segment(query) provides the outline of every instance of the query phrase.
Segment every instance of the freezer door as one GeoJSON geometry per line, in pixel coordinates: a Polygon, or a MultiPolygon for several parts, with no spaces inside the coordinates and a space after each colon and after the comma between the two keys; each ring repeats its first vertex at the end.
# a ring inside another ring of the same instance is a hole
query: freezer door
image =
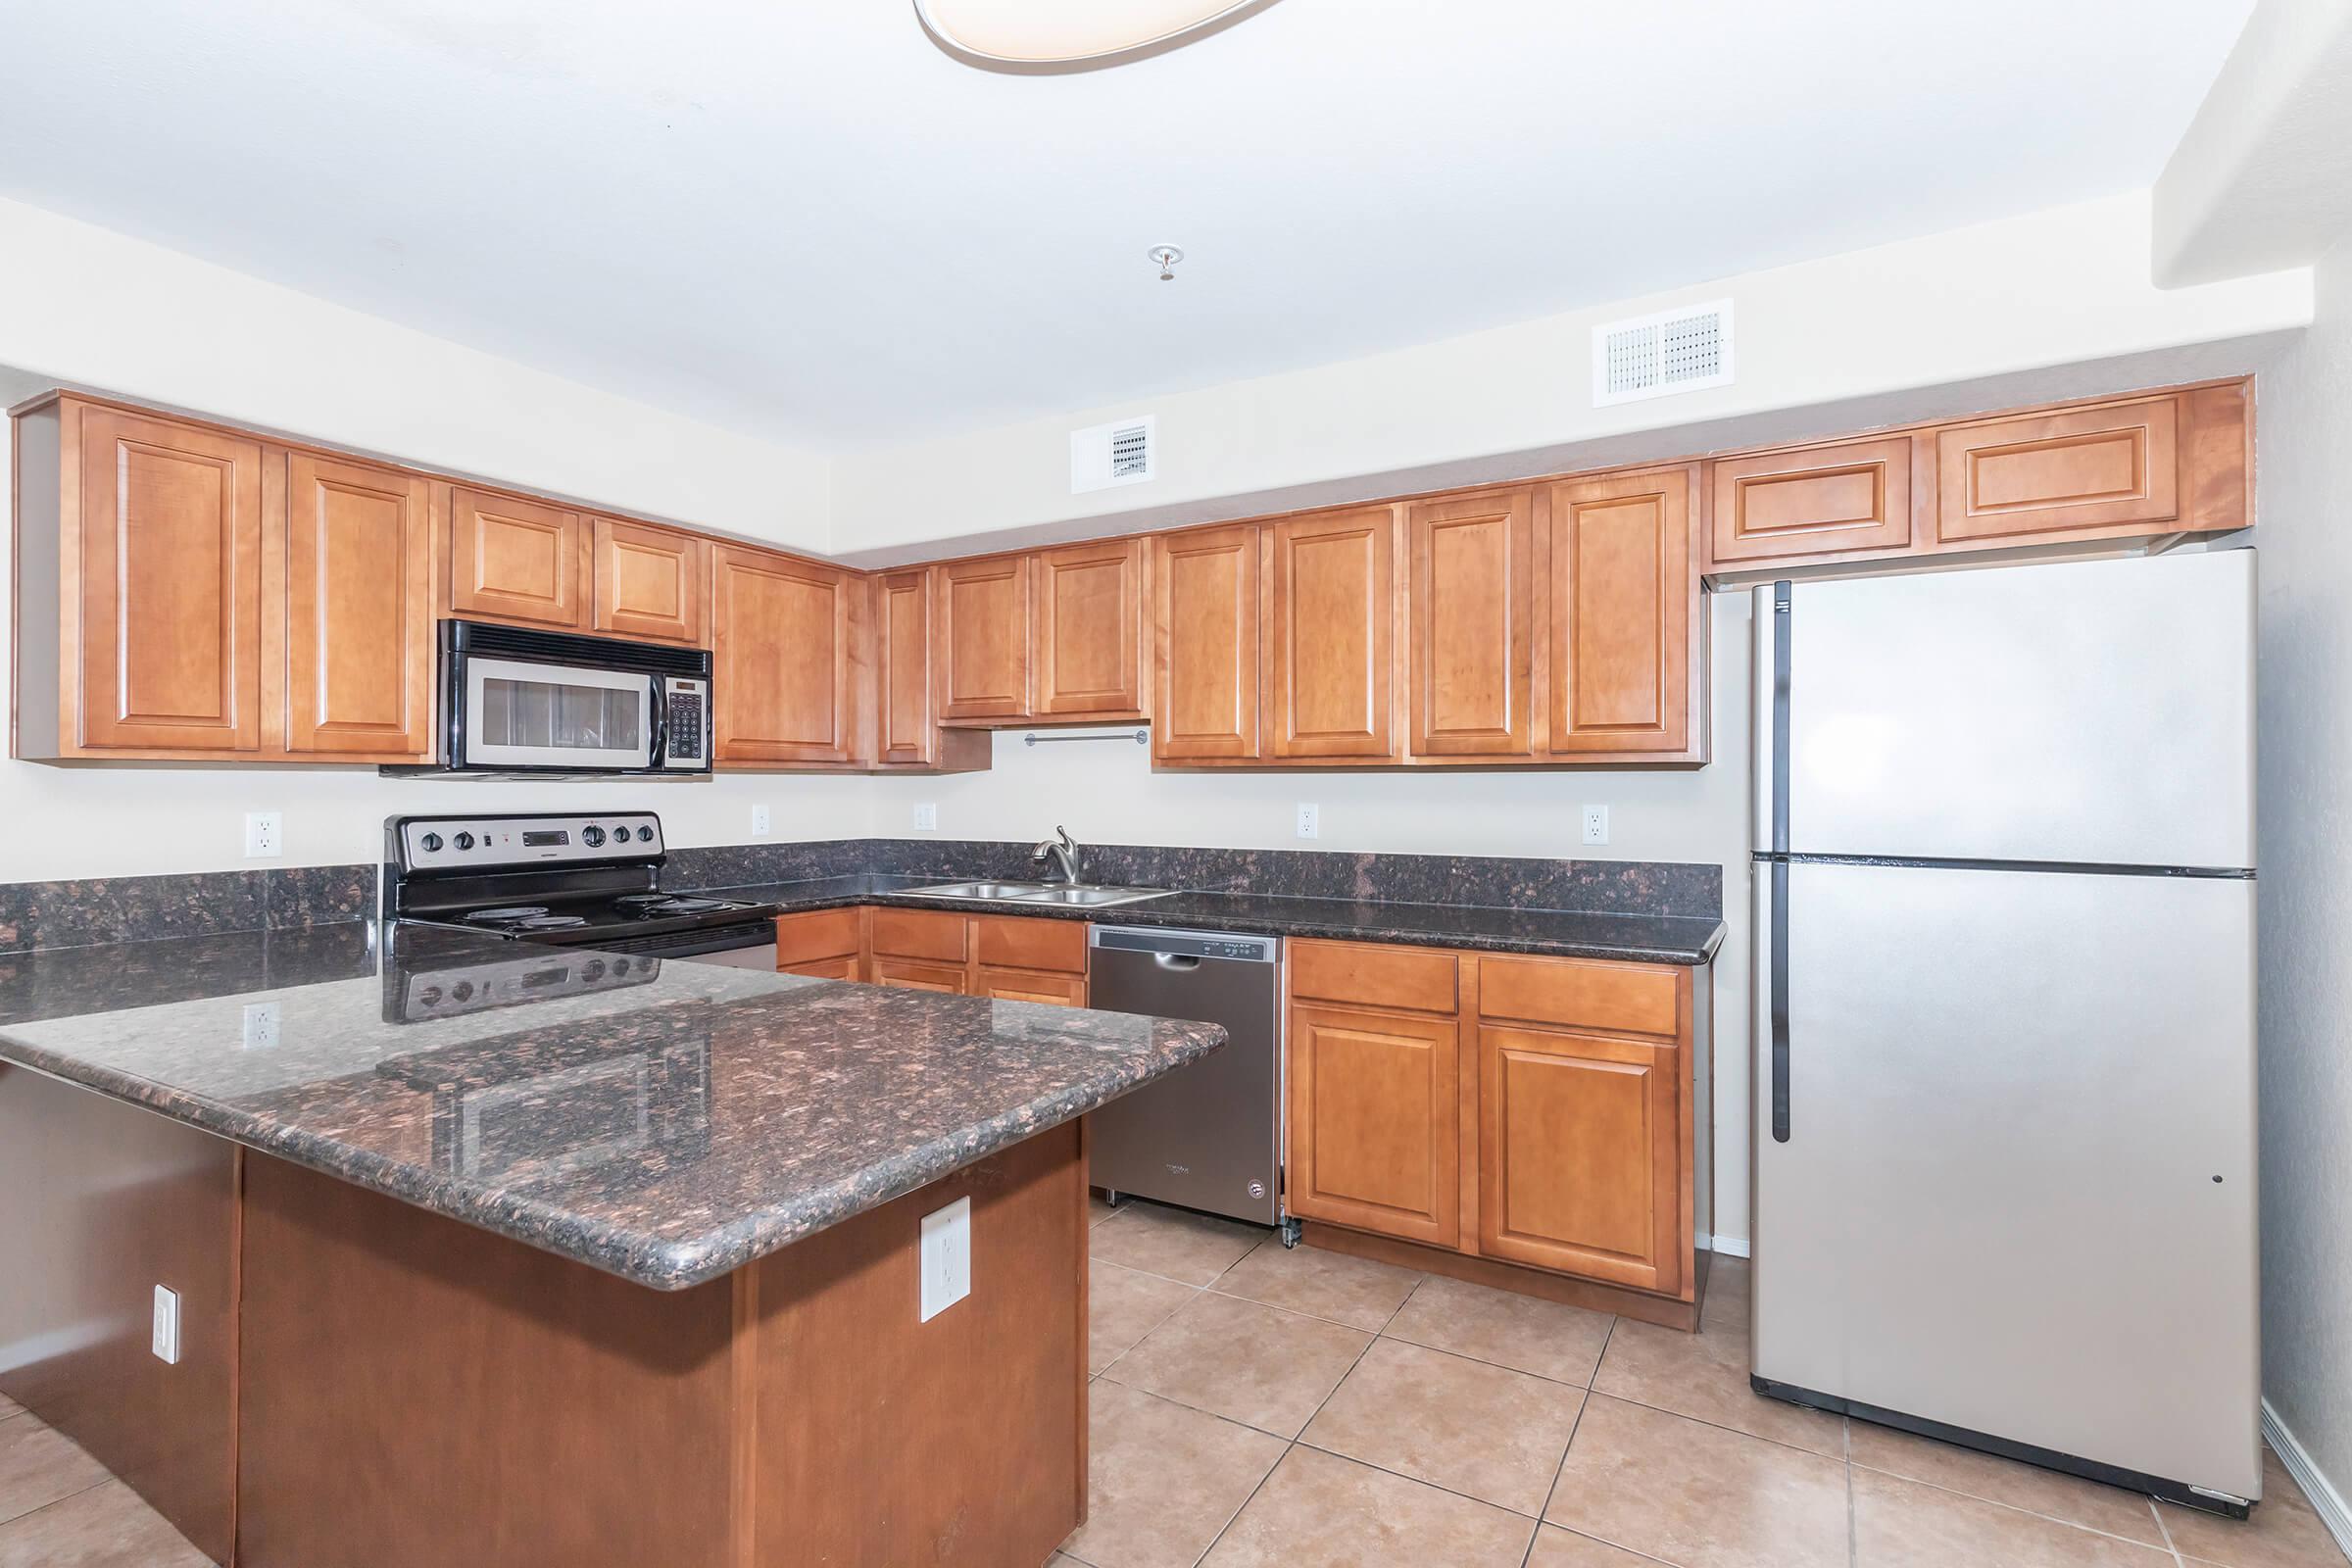
{"type": "Polygon", "coordinates": [[[1757,849],[1772,849],[1775,637],[1788,643],[1788,849],[1812,854],[2245,868],[2253,864],[2253,551],[2235,551],[1792,584],[1788,613],[1771,612],[1771,587],[1759,592],[1757,849]]]}
{"type": "Polygon", "coordinates": [[[1788,870],[1788,1138],[1773,1138],[1768,1049],[1757,1056],[1752,1368],[1771,1380],[2241,1497],[2259,1494],[2252,882],[1797,862],[1788,870]]]}

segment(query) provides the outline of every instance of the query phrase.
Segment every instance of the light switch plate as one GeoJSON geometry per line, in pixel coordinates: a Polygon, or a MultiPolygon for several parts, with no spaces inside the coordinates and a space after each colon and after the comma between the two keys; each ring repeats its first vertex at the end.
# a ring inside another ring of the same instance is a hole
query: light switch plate
{"type": "Polygon", "coordinates": [[[282,855],[282,820],[280,811],[249,811],[245,816],[245,857],[250,858],[275,858],[282,855]]]}
{"type": "Polygon", "coordinates": [[[912,826],[915,831],[936,831],[938,827],[938,808],[936,803],[919,803],[914,806],[912,811],[912,826]]]}
{"type": "Polygon", "coordinates": [[[1582,808],[1582,842],[1589,846],[1605,846],[1609,841],[1608,806],[1602,805],[1587,805],[1582,808]]]}
{"type": "Polygon", "coordinates": [[[920,1223],[920,1321],[926,1322],[971,1293],[971,1202],[967,1196],[923,1217],[920,1223]]]}
{"type": "Polygon", "coordinates": [[[1299,803],[1297,808],[1296,836],[1300,839],[1311,840],[1319,837],[1319,806],[1307,803],[1299,803]]]}
{"type": "Polygon", "coordinates": [[[154,1355],[168,1364],[177,1364],[180,1357],[179,1302],[177,1293],[158,1283],[154,1288],[152,1317],[151,1349],[154,1355]]]}

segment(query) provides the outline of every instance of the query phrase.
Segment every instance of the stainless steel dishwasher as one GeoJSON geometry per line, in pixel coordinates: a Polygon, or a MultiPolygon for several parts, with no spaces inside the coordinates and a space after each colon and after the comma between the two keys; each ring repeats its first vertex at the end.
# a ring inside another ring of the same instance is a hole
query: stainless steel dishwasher
{"type": "Polygon", "coordinates": [[[1136,1195],[1282,1229],[1285,1241],[1296,1243],[1297,1225],[1283,1220],[1280,1160],[1282,1111],[1280,939],[1200,931],[1097,925],[1090,937],[1089,1005],[1101,1009],[1217,1023],[1229,1032],[1226,1047],[1091,1113],[1092,1183],[1117,1198],[1136,1195]]]}

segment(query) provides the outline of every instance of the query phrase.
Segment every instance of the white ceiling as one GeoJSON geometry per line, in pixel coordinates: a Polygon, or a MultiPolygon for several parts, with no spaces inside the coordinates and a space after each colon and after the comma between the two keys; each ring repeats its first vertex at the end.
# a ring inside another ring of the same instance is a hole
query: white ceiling
{"type": "Polygon", "coordinates": [[[1107,72],[1058,76],[990,74],[955,62],[927,40],[905,0],[0,0],[0,191],[652,403],[783,441],[837,448],[887,442],[1296,368],[2150,183],[2244,23],[2252,0],[1287,0],[1191,47],[1107,72]],[[1176,283],[1158,283],[1144,251],[1165,239],[1188,251],[1176,283]]]}

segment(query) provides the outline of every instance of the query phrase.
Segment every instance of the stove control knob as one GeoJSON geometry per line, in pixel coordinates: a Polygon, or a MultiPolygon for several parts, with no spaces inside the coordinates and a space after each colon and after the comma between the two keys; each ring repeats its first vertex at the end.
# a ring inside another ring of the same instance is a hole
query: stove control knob
{"type": "Polygon", "coordinates": [[[422,836],[420,843],[421,849],[428,853],[437,853],[443,848],[444,842],[442,838],[438,833],[428,832],[422,836]]]}
{"type": "Polygon", "coordinates": [[[636,836],[640,843],[649,843],[654,840],[655,834],[652,826],[640,826],[636,831],[636,836]]]}
{"type": "Polygon", "coordinates": [[[456,834],[453,842],[454,848],[461,852],[471,850],[475,842],[473,835],[468,831],[461,830],[456,834]]]}
{"type": "Polygon", "coordinates": [[[630,839],[630,830],[626,824],[617,824],[612,830],[612,838],[616,845],[625,845],[630,839]]]}
{"type": "Polygon", "coordinates": [[[605,829],[592,824],[583,828],[582,839],[585,846],[592,849],[602,846],[606,841],[605,829]]]}

